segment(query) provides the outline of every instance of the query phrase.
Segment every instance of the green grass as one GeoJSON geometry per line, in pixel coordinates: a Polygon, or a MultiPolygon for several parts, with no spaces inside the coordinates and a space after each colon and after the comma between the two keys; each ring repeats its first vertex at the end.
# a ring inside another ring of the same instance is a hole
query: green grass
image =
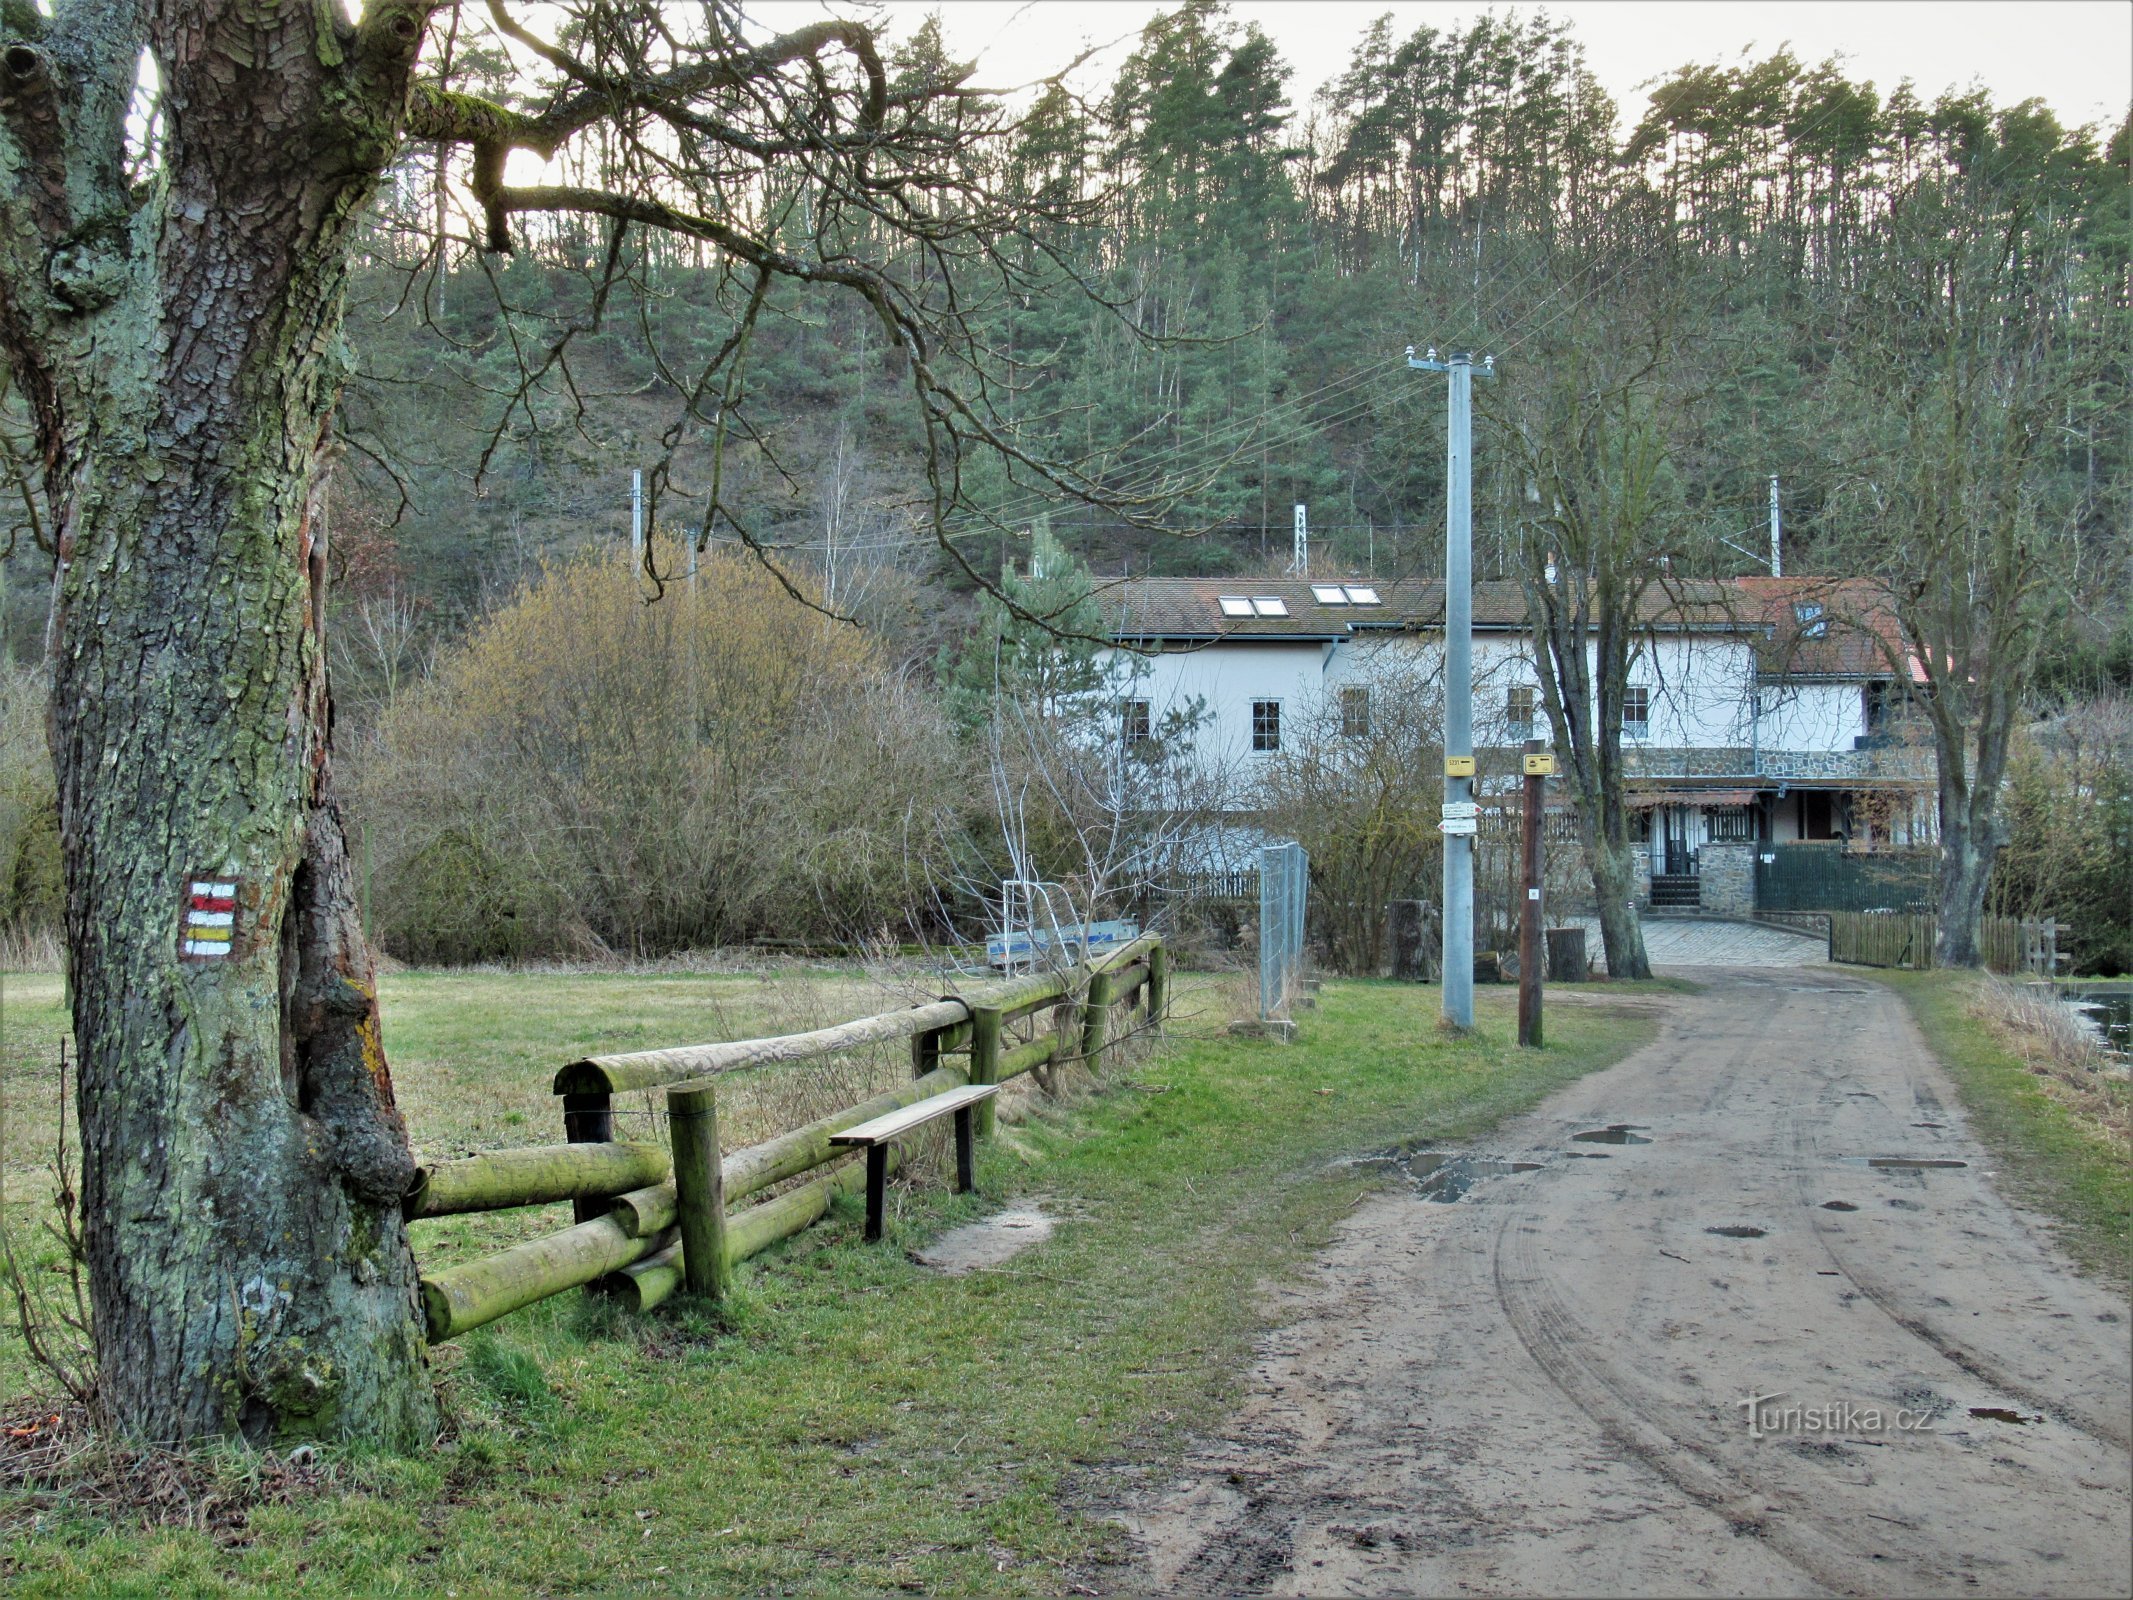
{"type": "MultiPolygon", "coordinates": [[[[1999,1178],[2012,1197],[2052,1218],[2063,1245],[2084,1266],[2125,1287],[2133,1264],[2133,1149],[2047,1090],[2048,1077],[2032,1069],[1974,1009],[1980,981],[1976,974],[1956,972],[1917,973],[1875,970],[1865,973],[1899,991],[1930,1046],[1955,1081],[1971,1125],[1999,1159],[1999,1178]]],[[[2120,1123],[2133,1090],[2120,1083],[2094,1086],[2086,1094],[2113,1100],[2120,1123]]]]}
{"type": "MultiPolygon", "coordinates": [[[[933,1185],[902,1192],[884,1245],[859,1244],[857,1204],[744,1267],[731,1300],[637,1319],[561,1296],[436,1353],[457,1437],[431,1455],[395,1462],[329,1454],[340,1487],[325,1496],[254,1510],[240,1544],[185,1530],[142,1531],[60,1506],[34,1531],[15,1515],[0,1569],[26,1595],[104,1590],[444,1592],[883,1590],[1053,1592],[1121,1550],[1122,1535],[1086,1508],[1167,1462],[1233,1405],[1266,1304],[1261,1289],[1318,1252],[1358,1196],[1378,1184],[1341,1161],[1404,1139],[1462,1140],[1649,1039],[1652,1020],[1601,1005],[1559,1008],[1545,1053],[1516,1050],[1512,991],[1484,990],[1478,1037],[1450,1043],[1434,1032],[1435,989],[1331,982],[1295,1046],[1227,1039],[1203,982],[1198,1033],[1116,1069],[1103,1092],[1035,1111],[981,1150],[978,1196],[953,1197],[933,1185]],[[1010,1198],[1039,1201],[1066,1220],[1050,1240],[992,1272],[945,1279],[911,1263],[907,1249],[1010,1198]]],[[[439,1045],[469,1003],[464,984],[517,984],[521,1028],[544,979],[392,980],[399,1038],[439,1045]]],[[[543,1078],[559,1052],[549,1047],[524,1066],[543,1078]]]]}

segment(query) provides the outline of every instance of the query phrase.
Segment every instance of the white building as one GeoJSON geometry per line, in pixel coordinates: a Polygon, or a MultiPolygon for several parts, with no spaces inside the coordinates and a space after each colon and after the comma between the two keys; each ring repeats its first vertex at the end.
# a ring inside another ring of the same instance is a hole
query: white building
{"type": "MultiPolygon", "coordinates": [[[[1853,614],[1858,586],[1802,577],[1700,583],[1673,597],[1655,595],[1639,627],[1622,715],[1630,794],[1657,902],[1745,910],[1754,902],[1755,857],[1772,860],[1771,846],[1817,842],[1860,849],[1929,843],[1933,830],[1931,750],[1895,723],[1904,696],[1877,638],[1834,619],[1853,614]]],[[[1252,811],[1254,773],[1295,750],[1299,738],[1362,737],[1386,714],[1441,716],[1441,583],[1151,578],[1108,582],[1101,591],[1126,690],[1120,729],[1128,743],[1197,708],[1194,759],[1228,775],[1231,811],[1252,811]]],[[[1474,590],[1475,741],[1483,758],[1484,792],[1511,787],[1515,750],[1526,737],[1548,738],[1523,595],[1514,583],[1482,582],[1474,590]]]]}

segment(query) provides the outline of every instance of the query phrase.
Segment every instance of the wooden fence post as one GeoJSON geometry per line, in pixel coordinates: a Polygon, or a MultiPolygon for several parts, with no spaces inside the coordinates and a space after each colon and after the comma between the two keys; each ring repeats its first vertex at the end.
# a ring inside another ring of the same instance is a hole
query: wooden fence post
{"type": "Polygon", "coordinates": [[[705,1084],[676,1086],[668,1091],[667,1100],[676,1191],[676,1220],[681,1239],[685,1284],[691,1293],[715,1299],[723,1296],[728,1280],[722,1162],[717,1126],[715,1086],[705,1084]]]}
{"type": "MultiPolygon", "coordinates": [[[[972,1006],[969,1081],[972,1085],[990,1085],[997,1082],[1005,1015],[997,1008],[972,1006]]],[[[977,1136],[991,1137],[996,1130],[994,1097],[989,1097],[975,1109],[974,1130],[977,1136]]]]}
{"type": "MultiPolygon", "coordinates": [[[[569,1093],[563,1096],[564,1135],[568,1143],[606,1143],[612,1141],[613,1120],[610,1093],[569,1093]]],[[[584,1223],[605,1214],[605,1202],[598,1199],[581,1199],[573,1202],[573,1222],[584,1223]]]]}
{"type": "Polygon", "coordinates": [[[1164,1018],[1167,1010],[1170,972],[1170,960],[1167,947],[1159,942],[1148,952],[1148,975],[1145,986],[1147,1020],[1151,1034],[1158,1037],[1162,1034],[1164,1018]]]}
{"type": "Polygon", "coordinates": [[[1091,976],[1084,1003],[1082,1026],[1081,1051],[1085,1062],[1091,1071],[1101,1070],[1101,1053],[1108,1043],[1112,982],[1109,971],[1098,971],[1091,976]]]}

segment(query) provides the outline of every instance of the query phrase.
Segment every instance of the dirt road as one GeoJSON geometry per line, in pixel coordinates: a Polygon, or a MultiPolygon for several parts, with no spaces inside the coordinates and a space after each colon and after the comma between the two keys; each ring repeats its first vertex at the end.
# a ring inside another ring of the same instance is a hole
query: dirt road
{"type": "Polygon", "coordinates": [[[2132,1581],[2133,1499],[2129,1499],[2129,1330],[2125,1302],[2077,1273],[1994,1189],[1992,1165],[1893,993],[1829,968],[1705,973],[1706,993],[1671,1001],[1660,1040],[1615,1068],[1581,1081],[1470,1153],[1540,1166],[1479,1178],[1448,1204],[1411,1185],[1363,1202],[1302,1290],[1288,1290],[1241,1413],[1189,1463],[1185,1478],[1124,1511],[1146,1564],[1124,1587],[1213,1593],[2125,1595],[2132,1581]],[[1950,1165],[1873,1166],[1885,1157],[1950,1165]]]}

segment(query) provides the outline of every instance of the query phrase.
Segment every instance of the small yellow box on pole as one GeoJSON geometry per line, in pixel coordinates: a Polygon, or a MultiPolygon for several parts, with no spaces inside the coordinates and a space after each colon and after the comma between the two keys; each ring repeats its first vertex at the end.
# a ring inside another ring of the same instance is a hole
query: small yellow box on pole
{"type": "Polygon", "coordinates": [[[1555,772],[1555,765],[1552,753],[1546,752],[1524,754],[1523,760],[1525,776],[1552,776],[1555,772]]]}
{"type": "Polygon", "coordinates": [[[1445,760],[1445,776],[1452,778],[1472,778],[1476,771],[1475,757],[1470,756],[1447,756],[1445,760]]]}

